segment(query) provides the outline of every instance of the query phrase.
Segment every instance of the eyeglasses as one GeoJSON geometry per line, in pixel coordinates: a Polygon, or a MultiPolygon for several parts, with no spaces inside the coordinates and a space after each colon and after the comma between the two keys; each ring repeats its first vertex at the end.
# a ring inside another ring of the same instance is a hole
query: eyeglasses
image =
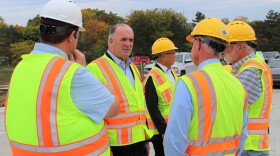
{"type": "Polygon", "coordinates": [[[173,55],[177,52],[167,52],[163,54],[165,54],[169,55],[172,54],[173,55]]]}
{"type": "Polygon", "coordinates": [[[201,41],[203,43],[205,43],[202,39],[198,38],[193,39],[199,41],[201,41]]]}

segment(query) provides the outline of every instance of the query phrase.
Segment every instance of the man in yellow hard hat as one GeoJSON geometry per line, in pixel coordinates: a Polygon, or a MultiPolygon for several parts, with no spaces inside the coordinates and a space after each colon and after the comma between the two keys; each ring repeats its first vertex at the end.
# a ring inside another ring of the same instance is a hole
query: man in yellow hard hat
{"type": "Polygon", "coordinates": [[[176,73],[171,67],[174,63],[176,58],[175,51],[177,48],[172,41],[167,38],[158,38],[154,43],[152,47],[152,54],[156,61],[155,65],[149,72],[143,83],[145,88],[145,94],[146,102],[149,113],[147,117],[148,121],[148,125],[150,129],[154,134],[152,141],[156,156],[164,156],[163,139],[166,128],[168,121],[168,116],[170,111],[172,100],[172,96],[175,85],[175,82],[178,78],[176,73]]]}
{"type": "Polygon", "coordinates": [[[113,94],[84,67],[86,64],[85,57],[80,51],[76,49],[80,31],[86,31],[83,27],[81,10],[77,4],[72,0],[50,0],[44,6],[40,14],[40,36],[43,43],[36,43],[33,50],[30,54],[23,55],[21,60],[14,70],[10,83],[9,93],[6,104],[5,121],[6,130],[12,150],[13,156],[36,156],[40,155],[57,156],[74,156],[97,155],[110,156],[110,151],[107,129],[104,121],[104,117],[112,117],[119,113],[119,101],[116,95],[113,94]]]}
{"type": "Polygon", "coordinates": [[[174,93],[174,97],[167,127],[164,139],[164,148],[166,156],[205,155],[216,155],[218,156],[239,154],[240,146],[245,137],[242,132],[246,127],[246,93],[241,83],[231,74],[224,68],[219,59],[219,54],[224,51],[228,42],[228,33],[226,25],[220,20],[216,18],[206,18],[198,23],[194,28],[191,34],[185,38],[192,43],[192,59],[194,64],[198,66],[198,71],[192,72],[179,78],[174,93]]]}
{"type": "Polygon", "coordinates": [[[262,57],[256,56],[254,52],[256,48],[256,38],[255,33],[252,27],[246,23],[242,21],[233,21],[227,24],[229,32],[229,36],[230,46],[226,48],[224,53],[224,57],[227,62],[232,64],[232,72],[241,82],[247,91],[248,95],[248,111],[249,115],[248,130],[249,135],[245,143],[245,150],[243,154],[244,156],[251,155],[269,155],[270,146],[269,143],[269,124],[272,100],[273,89],[272,86],[272,78],[269,67],[267,65],[264,61],[262,57]]]}

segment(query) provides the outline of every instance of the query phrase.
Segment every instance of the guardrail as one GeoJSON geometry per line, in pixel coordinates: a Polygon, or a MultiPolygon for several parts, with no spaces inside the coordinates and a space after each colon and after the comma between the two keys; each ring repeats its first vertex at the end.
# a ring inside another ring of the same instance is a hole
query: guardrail
{"type": "Polygon", "coordinates": [[[4,92],[8,91],[9,87],[8,85],[0,85],[0,92],[4,92]]]}

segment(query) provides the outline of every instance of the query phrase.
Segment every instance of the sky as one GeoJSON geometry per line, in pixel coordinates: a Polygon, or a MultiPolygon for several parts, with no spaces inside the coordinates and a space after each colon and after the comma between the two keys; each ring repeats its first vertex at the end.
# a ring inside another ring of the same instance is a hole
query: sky
{"type": "MultiPolygon", "coordinates": [[[[187,18],[189,23],[194,19],[197,11],[202,12],[207,17],[228,18],[230,21],[239,16],[243,16],[247,17],[249,21],[260,20],[264,20],[269,10],[280,12],[280,0],[75,0],[79,6],[83,9],[90,8],[95,9],[104,10],[108,13],[110,11],[117,14],[119,16],[125,17],[131,14],[133,10],[152,10],[156,8],[169,9],[182,13],[187,18]]],[[[19,25],[26,26],[28,20],[34,18],[38,14],[40,14],[40,11],[44,5],[48,0],[0,0],[0,15],[4,20],[5,23],[12,25],[18,24],[19,25]]]]}

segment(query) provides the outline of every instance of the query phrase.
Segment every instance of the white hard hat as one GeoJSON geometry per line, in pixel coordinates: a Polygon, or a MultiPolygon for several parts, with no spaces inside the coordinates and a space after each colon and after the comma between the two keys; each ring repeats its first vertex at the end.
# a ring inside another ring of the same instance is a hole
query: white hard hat
{"type": "Polygon", "coordinates": [[[48,2],[43,8],[40,14],[40,17],[48,18],[57,20],[63,22],[71,24],[79,27],[79,31],[85,31],[85,30],[82,25],[82,15],[81,10],[74,0],[49,0],[48,2]]]}

